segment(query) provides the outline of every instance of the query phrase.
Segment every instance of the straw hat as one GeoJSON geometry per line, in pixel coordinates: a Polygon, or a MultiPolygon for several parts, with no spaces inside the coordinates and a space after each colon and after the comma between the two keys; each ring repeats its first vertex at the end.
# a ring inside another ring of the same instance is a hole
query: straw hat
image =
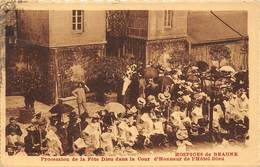
{"type": "Polygon", "coordinates": [[[191,99],[189,95],[186,95],[182,96],[182,97],[185,103],[187,103],[191,102],[191,99]]]}
{"type": "Polygon", "coordinates": [[[163,93],[159,93],[158,96],[158,100],[162,102],[164,102],[166,99],[163,93]]]}
{"type": "Polygon", "coordinates": [[[168,92],[164,92],[164,95],[166,99],[170,99],[171,98],[171,94],[168,92]]]}
{"type": "Polygon", "coordinates": [[[141,105],[145,106],[146,102],[146,100],[144,98],[140,97],[137,99],[137,103],[141,105]]]}

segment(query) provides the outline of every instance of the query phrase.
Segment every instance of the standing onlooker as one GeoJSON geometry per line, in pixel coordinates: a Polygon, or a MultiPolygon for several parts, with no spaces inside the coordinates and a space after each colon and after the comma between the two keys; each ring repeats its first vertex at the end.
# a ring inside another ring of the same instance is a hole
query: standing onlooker
{"type": "Polygon", "coordinates": [[[26,92],[24,96],[24,101],[26,109],[30,109],[34,110],[35,95],[35,91],[34,88],[29,88],[26,92]]]}
{"type": "Polygon", "coordinates": [[[76,89],[72,91],[72,93],[77,99],[77,101],[79,113],[80,116],[82,113],[81,111],[83,107],[85,113],[86,111],[87,113],[86,102],[86,93],[84,88],[86,88],[87,91],[89,91],[89,89],[85,84],[81,83],[79,83],[77,88],[76,89]]]}

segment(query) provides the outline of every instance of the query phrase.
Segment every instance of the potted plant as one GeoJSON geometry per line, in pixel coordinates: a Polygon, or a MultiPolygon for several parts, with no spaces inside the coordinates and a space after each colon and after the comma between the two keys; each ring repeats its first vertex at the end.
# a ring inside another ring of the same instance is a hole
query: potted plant
{"type": "Polygon", "coordinates": [[[92,69],[89,76],[88,77],[91,82],[92,88],[96,93],[97,100],[100,102],[112,101],[116,101],[117,97],[117,93],[120,88],[123,76],[125,75],[129,61],[128,59],[120,57],[107,56],[105,57],[98,57],[92,65],[92,69]]]}

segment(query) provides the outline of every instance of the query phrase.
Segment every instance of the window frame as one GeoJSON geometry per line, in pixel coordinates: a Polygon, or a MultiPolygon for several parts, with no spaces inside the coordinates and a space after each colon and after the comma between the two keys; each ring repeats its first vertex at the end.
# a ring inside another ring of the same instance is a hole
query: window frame
{"type": "Polygon", "coordinates": [[[84,32],[84,10],[72,10],[72,25],[71,23],[72,27],[72,31],[75,33],[80,33],[84,32]],[[77,20],[80,18],[80,21],[77,20]],[[80,28],[77,26],[81,26],[80,28]],[[74,27],[75,24],[75,29],[74,27]],[[75,11],[75,15],[74,13],[75,11]]]}
{"type": "Polygon", "coordinates": [[[165,10],[164,13],[164,22],[163,25],[164,23],[164,28],[169,29],[173,27],[173,10],[165,10]]]}

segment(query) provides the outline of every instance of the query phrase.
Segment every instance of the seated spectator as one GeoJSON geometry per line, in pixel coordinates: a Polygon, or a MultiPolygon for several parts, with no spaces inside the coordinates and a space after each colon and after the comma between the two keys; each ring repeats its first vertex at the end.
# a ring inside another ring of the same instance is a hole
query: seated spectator
{"type": "Polygon", "coordinates": [[[93,155],[93,151],[95,150],[94,144],[91,136],[87,133],[83,131],[80,136],[75,142],[74,140],[73,147],[73,151],[79,154],[80,155],[93,155]]]}
{"type": "Polygon", "coordinates": [[[112,132],[112,128],[105,128],[104,132],[101,135],[101,148],[103,148],[103,150],[109,153],[113,152],[114,149],[113,144],[113,140],[116,140],[116,138],[113,134],[112,132]]]}
{"type": "Polygon", "coordinates": [[[16,134],[15,132],[11,132],[11,134],[7,135],[6,138],[6,143],[7,145],[11,145],[16,146],[17,143],[21,143],[21,137],[17,135],[16,134]]]}
{"type": "Polygon", "coordinates": [[[164,132],[163,124],[164,120],[163,119],[154,117],[153,120],[153,126],[154,128],[152,134],[150,138],[153,145],[154,146],[164,146],[166,141],[166,136],[164,132]]]}
{"type": "Polygon", "coordinates": [[[9,124],[7,125],[5,129],[6,131],[6,136],[10,135],[12,132],[16,135],[21,136],[22,134],[22,132],[20,126],[16,123],[16,119],[13,117],[12,116],[9,120],[9,124]]]}

